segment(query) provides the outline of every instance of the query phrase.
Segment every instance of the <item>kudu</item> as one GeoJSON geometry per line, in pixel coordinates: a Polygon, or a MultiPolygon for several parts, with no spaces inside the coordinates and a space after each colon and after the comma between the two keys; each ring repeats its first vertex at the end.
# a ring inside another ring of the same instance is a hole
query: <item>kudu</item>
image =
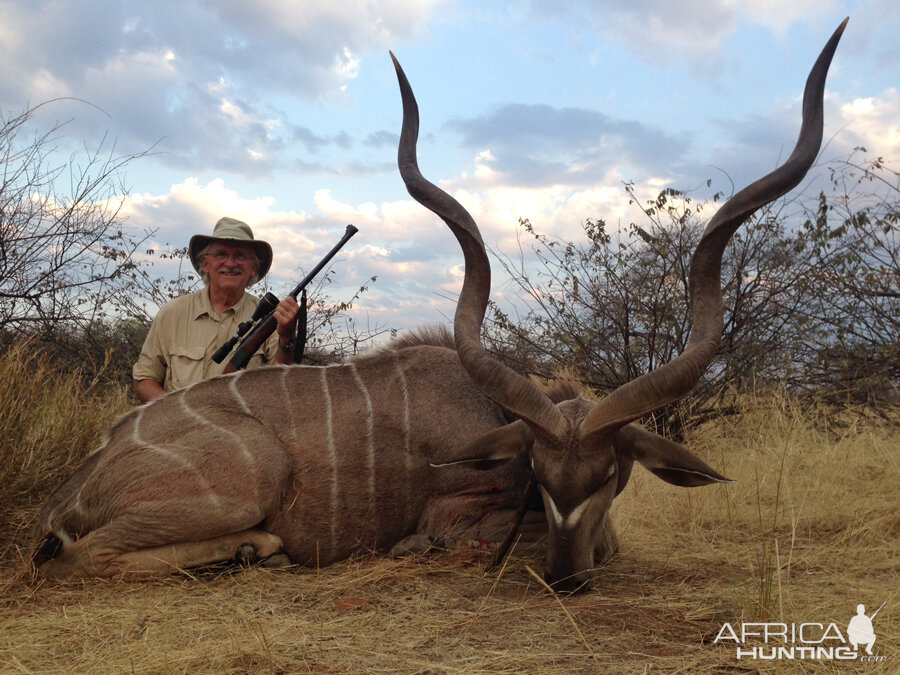
{"type": "Polygon", "coordinates": [[[427,536],[492,541],[504,536],[529,477],[525,461],[496,466],[486,474],[469,467],[435,468],[439,458],[511,421],[498,406],[478,393],[452,349],[411,339],[410,344],[384,347],[343,364],[322,367],[277,366],[222,376],[167,395],[134,410],[116,424],[105,441],[47,501],[37,523],[33,564],[40,577],[113,575],[122,571],[161,572],[228,560],[249,550],[262,559],[283,550],[294,564],[325,565],[359,552],[385,550],[409,538],[419,545],[427,536]]]}
{"type": "Polygon", "coordinates": [[[442,219],[457,238],[465,257],[465,276],[454,319],[455,344],[464,367],[482,393],[519,419],[470,444],[456,446],[443,459],[444,463],[529,458],[544,503],[549,531],[545,578],[566,593],[589,586],[596,559],[612,553],[616,545],[609,519],[610,504],[626,485],[635,459],[666,481],[681,486],[695,486],[726,480],[681,446],[630,425],[635,420],[682,397],[694,387],[712,361],[723,331],[723,306],[720,276],[723,251],[734,232],[754,211],[786,193],[802,180],[818,154],[823,134],[823,96],[827,71],[846,22],[846,18],[824,47],[807,80],[803,102],[802,123],[797,145],[784,165],[734,195],[712,217],[693,256],[689,276],[692,318],[691,337],[685,350],[672,361],[617,388],[596,404],[581,398],[554,404],[525,378],[490,356],[481,345],[480,334],[490,291],[490,267],[481,236],[473,218],[454,198],[422,177],[417,164],[418,107],[405,74],[394,57],[403,103],[403,121],[398,155],[399,171],[411,196],[442,219]]]}

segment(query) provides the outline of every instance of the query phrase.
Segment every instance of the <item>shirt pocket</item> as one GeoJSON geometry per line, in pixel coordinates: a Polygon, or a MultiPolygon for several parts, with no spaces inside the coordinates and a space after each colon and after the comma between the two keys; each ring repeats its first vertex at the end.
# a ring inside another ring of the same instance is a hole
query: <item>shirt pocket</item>
{"type": "Polygon", "coordinates": [[[194,346],[178,345],[173,348],[169,361],[169,374],[173,389],[180,389],[201,381],[206,378],[205,369],[206,365],[205,348],[201,346],[194,346]]]}

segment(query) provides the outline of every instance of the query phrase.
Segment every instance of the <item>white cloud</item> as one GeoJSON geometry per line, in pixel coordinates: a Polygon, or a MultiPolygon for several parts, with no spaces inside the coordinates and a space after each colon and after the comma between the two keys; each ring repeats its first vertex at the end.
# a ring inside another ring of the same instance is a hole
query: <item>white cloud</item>
{"type": "Polygon", "coordinates": [[[220,111],[231,120],[233,125],[239,129],[244,129],[248,127],[255,121],[253,117],[249,115],[240,107],[234,104],[227,99],[223,98],[219,107],[220,111]]]}
{"type": "MultiPolygon", "coordinates": [[[[351,313],[359,319],[369,315],[398,328],[410,328],[422,322],[440,322],[454,313],[453,300],[463,281],[462,255],[448,228],[438,218],[412,200],[354,205],[337,200],[328,189],[315,192],[316,214],[280,210],[274,200],[267,196],[243,197],[219,178],[202,184],[197,178],[189,178],[162,195],[132,194],[123,212],[132,227],[159,227],[155,245],[162,249],[162,242],[182,247],[194,233],[211,231],[216,219],[226,214],[249,222],[257,237],[269,241],[276,252],[271,279],[275,292],[296,282],[302,269],[308,270],[331,248],[346,221],[360,223],[361,232],[341,253],[333,297],[342,298],[346,290],[376,274],[379,279],[351,313]]],[[[615,186],[576,191],[564,186],[532,190],[490,185],[452,193],[469,210],[478,223],[489,246],[511,255],[517,251],[517,218],[528,216],[540,231],[578,239],[583,218],[605,216],[626,209],[624,193],[618,195],[615,186]]],[[[498,273],[494,284],[505,282],[498,273]]]]}
{"type": "Polygon", "coordinates": [[[341,202],[333,198],[330,189],[315,190],[314,201],[316,208],[330,219],[349,223],[376,222],[381,218],[377,206],[371,202],[362,203],[355,206],[341,202]]]}
{"type": "Polygon", "coordinates": [[[283,241],[293,246],[302,245],[307,251],[314,248],[309,239],[297,238],[294,233],[304,231],[311,219],[307,214],[276,209],[275,200],[269,196],[245,198],[236,191],[227,187],[223,179],[215,179],[202,186],[196,177],[189,177],[184,182],[172,186],[168,193],[160,195],[141,193],[129,195],[122,212],[130,227],[149,230],[158,230],[157,241],[166,241],[177,247],[186,245],[193,233],[211,233],[216,221],[223,216],[235,217],[250,224],[256,237],[271,240],[273,246],[283,241]]]}
{"type": "Polygon", "coordinates": [[[736,9],[744,20],[768,27],[782,39],[794,23],[802,23],[807,24],[823,16],[834,13],[837,8],[837,3],[832,0],[792,0],[788,2],[781,0],[739,0],[733,3],[736,9]]]}
{"type": "Polygon", "coordinates": [[[841,106],[841,119],[845,127],[843,134],[849,135],[853,145],[860,145],[887,159],[895,161],[900,157],[900,92],[894,88],[889,88],[878,96],[859,98],[841,106]]]}
{"type": "Polygon", "coordinates": [[[64,97],[73,96],[74,93],[66,82],[47,69],[42,68],[38,70],[31,75],[31,79],[28,102],[41,102],[64,97]]]}
{"type": "Polygon", "coordinates": [[[658,60],[661,54],[671,55],[673,51],[678,55],[702,64],[702,60],[718,51],[723,37],[734,31],[736,24],[734,4],[731,0],[687,0],[680,2],[656,2],[652,0],[633,0],[624,3],[613,0],[603,0],[599,2],[586,3],[592,15],[591,29],[618,41],[627,49],[643,59],[651,61],[658,60]]]}
{"type": "MultiPolygon", "coordinates": [[[[571,31],[580,32],[582,39],[592,39],[596,34],[618,42],[623,47],[648,63],[658,64],[660,60],[685,59],[694,70],[707,74],[712,73],[723,67],[727,56],[722,54],[722,43],[739,28],[741,22],[767,27],[780,39],[784,39],[790,28],[798,24],[808,25],[823,21],[822,17],[833,16],[841,4],[835,0],[692,0],[680,0],[676,2],[660,2],[656,0],[571,0],[567,2],[559,0],[560,10],[571,31]],[[578,11],[583,8],[588,14],[590,32],[585,34],[578,11]],[[575,12],[566,13],[566,8],[575,12]]],[[[545,7],[538,5],[537,13],[547,15],[545,7]]]]}
{"type": "Polygon", "coordinates": [[[169,6],[125,0],[102,0],[76,4],[36,0],[28,3],[2,3],[1,11],[0,107],[15,109],[59,97],[76,97],[94,104],[108,115],[78,115],[58,104],[58,115],[73,117],[72,132],[83,136],[98,135],[110,129],[121,145],[136,153],[155,146],[157,161],[196,174],[215,166],[258,177],[289,166],[319,172],[322,162],[306,157],[293,162],[295,120],[289,118],[298,105],[320,103],[324,99],[347,100],[346,85],[360,77],[362,54],[389,48],[426,32],[426,21],[441,3],[437,0],[314,0],[202,1],[169,6]]]}

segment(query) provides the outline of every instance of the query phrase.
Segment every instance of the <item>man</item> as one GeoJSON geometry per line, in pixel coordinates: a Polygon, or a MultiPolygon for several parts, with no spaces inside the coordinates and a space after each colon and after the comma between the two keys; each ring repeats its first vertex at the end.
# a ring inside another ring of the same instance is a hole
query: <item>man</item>
{"type": "Polygon", "coordinates": [[[872,649],[876,639],[873,626],[873,620],[881,609],[881,607],[870,617],[865,614],[865,605],[860,603],[857,607],[857,615],[851,618],[847,630],[848,638],[854,650],[858,651],[860,646],[865,646],[867,655],[873,655],[872,649]]]}
{"type": "MultiPolygon", "coordinates": [[[[142,402],[147,402],[164,394],[221,374],[228,362],[217,364],[211,358],[217,349],[235,334],[240,323],[251,317],[260,300],[246,292],[246,288],[264,277],[272,263],[272,248],[267,242],[254,239],[250,227],[242,221],[226,217],[218,221],[211,236],[195,235],[190,240],[189,255],[193,265],[206,285],[202,290],[173,300],[162,307],[153,322],[133,371],[135,393],[142,402]]],[[[251,368],[273,363],[292,364],[299,306],[295,298],[287,297],[273,310],[278,329],[246,365],[251,368]]]]}

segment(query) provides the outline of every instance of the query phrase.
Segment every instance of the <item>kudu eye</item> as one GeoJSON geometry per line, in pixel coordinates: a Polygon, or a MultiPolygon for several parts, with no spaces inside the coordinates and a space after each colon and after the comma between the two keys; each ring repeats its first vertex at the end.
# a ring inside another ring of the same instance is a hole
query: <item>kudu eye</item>
{"type": "Polygon", "coordinates": [[[603,473],[598,473],[597,476],[598,481],[592,492],[596,492],[606,487],[616,476],[617,465],[614,460],[603,473]]]}
{"type": "Polygon", "coordinates": [[[604,485],[610,481],[614,477],[616,473],[616,463],[612,462],[607,470],[606,475],[603,481],[604,485]]]}

